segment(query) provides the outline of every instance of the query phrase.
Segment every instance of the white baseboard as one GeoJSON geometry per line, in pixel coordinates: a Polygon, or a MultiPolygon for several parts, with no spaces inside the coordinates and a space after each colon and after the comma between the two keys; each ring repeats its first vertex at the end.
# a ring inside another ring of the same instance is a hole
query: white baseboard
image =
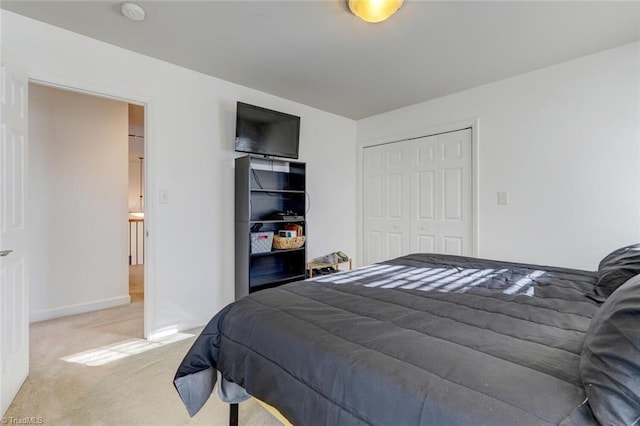
{"type": "Polygon", "coordinates": [[[60,308],[48,309],[30,313],[29,317],[30,323],[52,319],[72,315],[104,309],[131,303],[131,299],[129,295],[127,295],[83,303],[59,307],[60,308]]]}

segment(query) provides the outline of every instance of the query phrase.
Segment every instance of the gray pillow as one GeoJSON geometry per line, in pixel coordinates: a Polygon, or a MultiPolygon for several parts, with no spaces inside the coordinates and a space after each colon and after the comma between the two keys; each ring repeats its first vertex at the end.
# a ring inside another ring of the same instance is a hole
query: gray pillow
{"type": "Polygon", "coordinates": [[[640,273],[640,244],[635,244],[615,250],[601,260],[598,269],[598,280],[596,284],[595,292],[599,295],[605,297],[609,297],[617,288],[636,275],[640,273]]]}
{"type": "Polygon", "coordinates": [[[604,303],[593,318],[586,336],[581,356],[580,369],[581,378],[588,398],[588,402],[594,415],[602,425],[633,425],[640,420],[640,275],[637,275],[616,290],[604,303]]]}

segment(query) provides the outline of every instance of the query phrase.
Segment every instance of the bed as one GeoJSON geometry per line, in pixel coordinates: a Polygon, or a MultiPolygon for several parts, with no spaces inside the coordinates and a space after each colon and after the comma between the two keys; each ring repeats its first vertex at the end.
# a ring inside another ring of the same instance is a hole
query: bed
{"type": "Polygon", "coordinates": [[[211,320],[194,343],[176,372],[174,383],[191,416],[206,402],[217,381],[222,400],[234,404],[252,396],[274,407],[293,425],[492,425],[561,424],[565,425],[630,424],[640,415],[640,297],[640,265],[614,269],[615,285],[602,280],[609,264],[620,264],[620,258],[639,257],[640,247],[630,246],[611,253],[595,272],[434,254],[415,254],[345,272],[324,275],[251,294],[225,307],[211,320]]]}

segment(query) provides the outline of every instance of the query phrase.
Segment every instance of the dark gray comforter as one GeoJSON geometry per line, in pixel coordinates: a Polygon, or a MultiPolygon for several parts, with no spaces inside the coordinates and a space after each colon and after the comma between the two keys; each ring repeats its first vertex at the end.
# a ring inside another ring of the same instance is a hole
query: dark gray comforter
{"type": "MultiPolygon", "coordinates": [[[[597,276],[591,272],[440,255],[416,254],[347,272],[323,276],[251,294],[227,306],[206,326],[178,369],[174,382],[191,414],[196,413],[211,392],[213,368],[218,370],[226,380],[240,385],[252,395],[275,407],[295,425],[371,424],[376,425],[500,425],[559,424],[584,402],[585,394],[579,376],[580,351],[591,319],[599,305],[584,295],[592,290],[597,276]]],[[[584,413],[574,413],[573,419],[584,419],[584,413]]]]}

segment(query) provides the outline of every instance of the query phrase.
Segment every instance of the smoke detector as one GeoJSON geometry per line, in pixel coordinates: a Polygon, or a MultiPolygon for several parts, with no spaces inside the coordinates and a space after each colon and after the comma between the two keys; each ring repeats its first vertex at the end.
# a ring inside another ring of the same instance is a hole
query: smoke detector
{"type": "Polygon", "coordinates": [[[140,6],[134,3],[130,2],[125,2],[121,4],[121,11],[124,16],[131,20],[136,21],[143,21],[145,18],[145,10],[140,6]]]}

